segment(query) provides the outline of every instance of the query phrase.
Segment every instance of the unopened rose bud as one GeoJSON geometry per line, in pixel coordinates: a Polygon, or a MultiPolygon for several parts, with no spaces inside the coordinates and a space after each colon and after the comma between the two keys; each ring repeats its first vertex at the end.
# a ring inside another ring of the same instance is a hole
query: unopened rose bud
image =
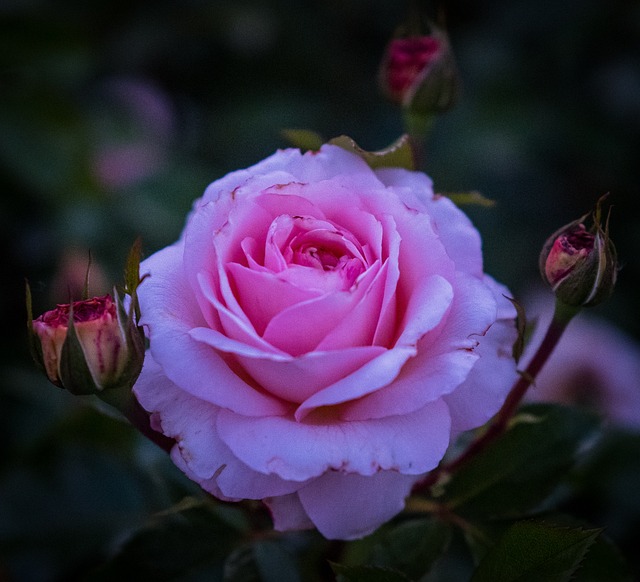
{"type": "Polygon", "coordinates": [[[114,387],[133,384],[141,369],[143,356],[142,340],[137,329],[116,298],[115,302],[110,295],[70,303],[61,304],[32,321],[32,343],[36,343],[35,354],[51,382],[76,394],[92,394],[114,387]]]}
{"type": "Polygon", "coordinates": [[[390,100],[417,115],[430,115],[448,110],[455,102],[458,90],[458,79],[457,72],[446,34],[438,29],[434,34],[402,37],[393,39],[387,47],[380,69],[379,79],[382,92],[390,100]]]}
{"type": "Polygon", "coordinates": [[[556,231],[546,242],[540,256],[540,268],[543,279],[550,285],[558,300],[567,305],[574,307],[585,307],[599,304],[609,296],[613,290],[617,275],[616,253],[615,248],[609,237],[607,226],[603,229],[600,219],[600,201],[592,216],[593,225],[588,229],[585,225],[588,214],[556,231]]]}

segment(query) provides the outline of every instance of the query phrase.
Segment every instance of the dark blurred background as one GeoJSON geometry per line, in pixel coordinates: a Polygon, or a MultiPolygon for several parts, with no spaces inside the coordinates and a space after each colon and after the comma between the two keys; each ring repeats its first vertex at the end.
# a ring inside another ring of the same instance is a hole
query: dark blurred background
{"type": "MultiPolygon", "coordinates": [[[[0,299],[5,320],[0,345],[0,580],[74,580],[106,556],[124,536],[149,515],[193,489],[164,458],[119,422],[48,384],[32,367],[25,346],[24,278],[30,279],[36,314],[68,299],[68,289],[83,280],[89,249],[93,264],[93,293],[103,293],[122,278],[121,271],[129,246],[140,235],[147,255],[177,239],[191,204],[210,182],[229,171],[253,164],[288,143],[279,135],[282,128],[309,128],[328,138],[347,133],[366,149],[381,149],[403,132],[399,111],[379,96],[375,76],[386,43],[406,15],[407,3],[388,0],[285,0],[83,1],[3,0],[0,4],[0,226],[3,272],[0,299]]],[[[425,3],[427,13],[444,15],[460,71],[463,92],[456,108],[438,119],[427,145],[426,168],[439,192],[476,189],[497,202],[496,207],[467,209],[484,238],[486,270],[509,286],[517,298],[538,285],[537,255],[548,234],[591,209],[600,195],[611,192],[611,229],[623,267],[615,296],[596,311],[636,339],[640,338],[639,280],[640,132],[640,3],[629,0],[560,0],[548,4],[521,0],[425,3]]]]}

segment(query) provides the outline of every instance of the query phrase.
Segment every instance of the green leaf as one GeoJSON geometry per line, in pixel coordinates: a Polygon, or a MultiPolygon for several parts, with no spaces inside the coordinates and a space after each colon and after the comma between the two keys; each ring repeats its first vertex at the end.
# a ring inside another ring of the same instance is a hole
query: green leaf
{"type": "Polygon", "coordinates": [[[381,540],[374,546],[370,561],[373,565],[393,568],[399,570],[411,577],[418,578],[428,572],[432,565],[447,549],[451,540],[452,531],[450,525],[436,519],[425,518],[408,520],[394,527],[383,535],[381,540]]]}
{"type": "Polygon", "coordinates": [[[632,582],[634,578],[629,566],[623,557],[619,549],[614,545],[612,541],[600,534],[590,549],[579,568],[574,578],[575,582],[600,582],[604,580],[608,582],[632,582]]]}
{"type": "Polygon", "coordinates": [[[454,202],[458,206],[475,205],[485,207],[492,207],[495,205],[495,201],[487,198],[478,191],[470,191],[466,192],[450,192],[442,193],[441,195],[445,196],[454,202]]]}
{"type": "Polygon", "coordinates": [[[415,169],[414,155],[409,137],[408,135],[403,135],[390,145],[382,150],[370,152],[363,149],[350,137],[343,135],[332,139],[327,143],[336,145],[346,150],[359,156],[373,169],[385,167],[396,167],[411,170],[415,169]]]}
{"type": "Polygon", "coordinates": [[[537,582],[541,580],[548,582],[561,582],[570,580],[590,547],[600,533],[600,529],[562,528],[531,520],[518,522],[511,526],[482,561],[472,578],[472,582],[537,582]]]}
{"type": "Polygon", "coordinates": [[[285,129],[280,132],[282,136],[295,147],[304,150],[317,151],[324,143],[323,138],[317,133],[311,130],[299,129],[285,129]]]}
{"type": "Polygon", "coordinates": [[[523,407],[512,421],[510,427],[506,433],[456,470],[444,487],[444,494],[437,499],[462,514],[486,517],[521,517],[542,502],[554,489],[560,480],[574,464],[579,453],[587,442],[594,437],[599,424],[596,416],[577,409],[548,404],[534,404],[523,407]]]}
{"type": "Polygon", "coordinates": [[[338,582],[406,582],[411,580],[399,571],[383,567],[359,565],[360,566],[348,566],[334,563],[330,563],[332,568],[337,577],[338,582]]]}
{"type": "Polygon", "coordinates": [[[98,581],[122,579],[133,579],[161,581],[193,579],[207,580],[221,577],[223,560],[243,533],[218,505],[208,501],[201,502],[188,498],[169,510],[156,514],[149,523],[127,540],[113,559],[93,573],[91,579],[98,581]]]}
{"type": "Polygon", "coordinates": [[[284,548],[282,543],[264,540],[241,546],[233,551],[225,562],[223,576],[224,582],[246,582],[254,580],[258,582],[301,582],[297,565],[292,555],[284,548]]]}

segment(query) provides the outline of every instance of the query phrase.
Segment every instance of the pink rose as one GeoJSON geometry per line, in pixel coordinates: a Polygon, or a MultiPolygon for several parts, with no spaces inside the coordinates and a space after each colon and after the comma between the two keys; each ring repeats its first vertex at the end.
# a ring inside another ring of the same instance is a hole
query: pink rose
{"type": "Polygon", "coordinates": [[[171,455],[176,465],[205,489],[223,500],[262,499],[271,510],[276,530],[316,527],[326,538],[351,539],[366,535],[401,511],[413,484],[439,463],[455,433],[481,425],[498,410],[516,374],[510,354],[515,334],[513,308],[502,294],[508,291],[483,274],[480,236],[468,219],[447,197],[434,196],[428,176],[396,168],[370,169],[359,156],[327,144],[318,152],[280,151],[250,169],[234,172],[211,184],[195,205],[180,241],[143,261],[140,274],[150,273],[138,289],[143,321],[150,337],[150,352],[134,392],[152,416],[153,426],[177,441],[171,455]]]}

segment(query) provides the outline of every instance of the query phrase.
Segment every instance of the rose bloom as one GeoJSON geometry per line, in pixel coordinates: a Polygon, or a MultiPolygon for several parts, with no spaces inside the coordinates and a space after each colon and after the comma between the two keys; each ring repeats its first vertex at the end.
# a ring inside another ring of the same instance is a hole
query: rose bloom
{"type": "Polygon", "coordinates": [[[176,441],[171,458],[189,477],[223,500],[260,499],[269,507],[278,531],[316,527],[326,538],[351,539],[366,535],[401,511],[413,484],[438,464],[455,434],[481,425],[497,411],[517,374],[510,353],[515,334],[513,306],[502,296],[509,292],[483,273],[480,236],[468,219],[449,199],[433,194],[431,181],[424,174],[395,168],[372,170],[359,156],[327,144],[318,152],[280,151],[247,170],[234,172],[211,184],[195,205],[180,240],[143,261],[140,274],[149,274],[138,289],[142,319],[150,340],[150,353],[134,390],[140,402],[152,415],[152,425],[176,441]]]}

